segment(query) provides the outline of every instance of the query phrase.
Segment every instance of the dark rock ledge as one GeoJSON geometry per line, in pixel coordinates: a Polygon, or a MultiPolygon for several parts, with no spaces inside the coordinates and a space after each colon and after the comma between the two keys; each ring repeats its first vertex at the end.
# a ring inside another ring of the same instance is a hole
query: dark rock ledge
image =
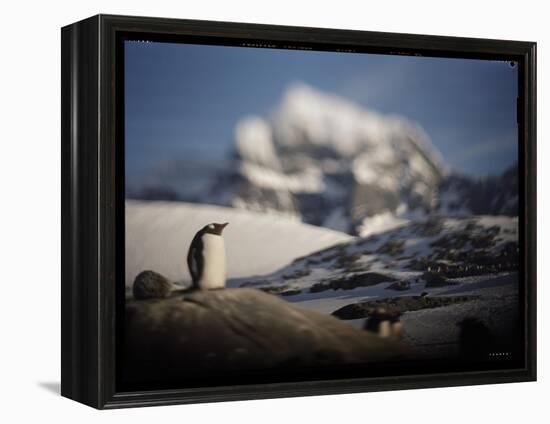
{"type": "Polygon", "coordinates": [[[478,299],[481,296],[475,295],[460,295],[458,296],[442,296],[438,297],[424,296],[407,296],[379,299],[351,304],[343,307],[333,312],[332,315],[344,320],[358,319],[368,317],[372,312],[382,308],[388,312],[400,314],[425,309],[437,308],[470,301],[478,299]]]}
{"type": "Polygon", "coordinates": [[[197,291],[164,299],[128,301],[126,311],[124,367],[128,376],[137,377],[144,382],[167,374],[172,378],[182,378],[205,371],[212,373],[218,372],[261,370],[294,367],[377,362],[398,359],[406,353],[401,344],[383,339],[373,334],[359,330],[330,316],[299,308],[275,296],[256,289],[240,288],[208,291],[197,291]]]}
{"type": "Polygon", "coordinates": [[[374,272],[367,272],[363,273],[359,273],[344,277],[319,282],[312,285],[309,290],[312,293],[316,293],[328,290],[352,290],[359,287],[366,287],[376,285],[385,282],[391,282],[396,280],[394,277],[374,272]]]}

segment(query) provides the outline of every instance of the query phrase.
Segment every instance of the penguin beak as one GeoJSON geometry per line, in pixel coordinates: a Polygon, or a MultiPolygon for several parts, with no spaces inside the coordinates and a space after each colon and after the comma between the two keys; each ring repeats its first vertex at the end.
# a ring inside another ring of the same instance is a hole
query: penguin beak
{"type": "Polygon", "coordinates": [[[218,229],[220,234],[222,233],[224,229],[229,223],[228,222],[221,224],[217,224],[217,229],[218,229]]]}

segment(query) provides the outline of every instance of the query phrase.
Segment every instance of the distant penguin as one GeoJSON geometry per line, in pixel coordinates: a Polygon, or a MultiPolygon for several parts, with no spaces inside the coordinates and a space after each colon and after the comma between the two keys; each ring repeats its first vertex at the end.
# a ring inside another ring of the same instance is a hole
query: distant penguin
{"type": "Polygon", "coordinates": [[[220,224],[216,223],[212,223],[207,225],[197,232],[192,241],[189,250],[187,258],[187,262],[192,279],[194,289],[217,289],[225,287],[226,275],[226,261],[224,241],[222,233],[228,223],[220,224]]]}
{"type": "Polygon", "coordinates": [[[380,307],[370,311],[367,319],[364,325],[364,330],[372,332],[383,338],[390,338],[398,340],[402,339],[403,333],[402,325],[400,319],[401,313],[397,311],[388,311],[384,308],[380,307]]]}

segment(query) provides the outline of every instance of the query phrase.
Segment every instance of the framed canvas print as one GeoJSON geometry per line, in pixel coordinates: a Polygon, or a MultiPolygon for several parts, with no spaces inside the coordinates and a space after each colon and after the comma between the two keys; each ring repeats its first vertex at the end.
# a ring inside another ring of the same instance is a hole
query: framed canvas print
{"type": "Polygon", "coordinates": [[[105,408],[524,381],[536,379],[535,43],[215,22],[100,15],[62,28],[62,395],[97,408],[105,408]]]}

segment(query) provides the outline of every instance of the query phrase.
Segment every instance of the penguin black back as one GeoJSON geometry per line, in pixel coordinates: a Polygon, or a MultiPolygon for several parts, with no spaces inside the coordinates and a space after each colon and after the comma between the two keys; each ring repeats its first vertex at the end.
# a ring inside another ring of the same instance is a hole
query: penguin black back
{"type": "Polygon", "coordinates": [[[198,287],[198,282],[201,278],[204,267],[203,244],[202,237],[206,230],[203,228],[195,235],[190,245],[187,257],[187,262],[191,276],[194,289],[198,287]]]}

